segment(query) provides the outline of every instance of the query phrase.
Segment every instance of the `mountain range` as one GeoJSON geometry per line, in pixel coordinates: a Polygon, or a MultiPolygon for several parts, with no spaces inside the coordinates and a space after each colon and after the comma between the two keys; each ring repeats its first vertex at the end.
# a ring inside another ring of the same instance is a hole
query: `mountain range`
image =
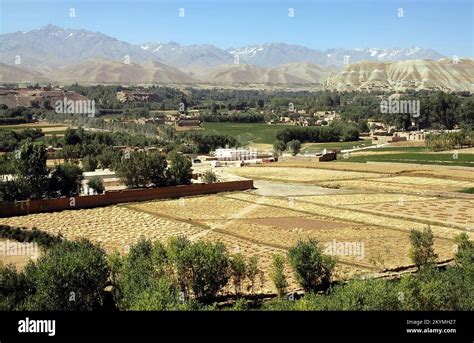
{"type": "Polygon", "coordinates": [[[317,50],[302,46],[283,43],[270,43],[225,49],[206,44],[198,45],[181,45],[175,42],[161,43],[150,42],[139,45],[134,45],[100,33],[79,29],[70,29],[50,25],[31,31],[0,34],[0,82],[22,82],[101,83],[205,83],[228,84],[242,83],[299,84],[323,84],[325,88],[342,90],[359,89],[375,89],[428,88],[452,90],[470,90],[474,79],[472,60],[463,59],[457,64],[451,63],[435,50],[417,47],[400,49],[378,49],[374,48],[317,50]]]}
{"type": "Polygon", "coordinates": [[[39,29],[29,31],[9,33],[0,35],[0,62],[11,64],[15,63],[16,56],[20,56],[22,64],[34,65],[62,66],[83,61],[89,58],[94,58],[123,61],[128,56],[131,61],[139,64],[153,60],[165,63],[175,67],[211,67],[223,64],[251,64],[261,67],[274,67],[283,64],[305,62],[331,67],[340,67],[344,65],[346,55],[346,62],[353,63],[364,60],[369,61],[398,61],[418,59],[431,59],[436,60],[444,56],[434,50],[416,47],[405,49],[330,49],[322,51],[301,46],[282,43],[270,43],[225,49],[206,44],[184,46],[175,42],[163,43],[147,43],[140,45],[134,45],[108,36],[99,32],[95,32],[79,29],[68,29],[52,25],[48,25],[39,29]]]}

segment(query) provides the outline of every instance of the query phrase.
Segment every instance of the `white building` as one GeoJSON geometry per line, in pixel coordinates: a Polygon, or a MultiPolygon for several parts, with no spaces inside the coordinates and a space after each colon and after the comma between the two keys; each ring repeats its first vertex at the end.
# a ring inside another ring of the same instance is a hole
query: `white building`
{"type": "Polygon", "coordinates": [[[115,190],[127,188],[121,181],[114,171],[112,171],[109,169],[96,169],[95,171],[87,172],[83,172],[83,176],[84,178],[82,182],[82,193],[86,195],[93,195],[96,193],[90,187],[89,189],[88,183],[91,178],[95,176],[99,177],[102,181],[105,189],[108,190],[115,190]]]}
{"type": "Polygon", "coordinates": [[[221,148],[215,150],[215,156],[218,160],[223,161],[233,161],[250,160],[257,159],[257,152],[255,149],[235,148],[221,148]]]}

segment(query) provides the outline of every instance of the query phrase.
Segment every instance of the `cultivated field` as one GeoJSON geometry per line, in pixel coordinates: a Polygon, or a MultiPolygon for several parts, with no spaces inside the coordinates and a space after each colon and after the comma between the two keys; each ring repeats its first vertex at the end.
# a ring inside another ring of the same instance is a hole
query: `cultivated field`
{"type": "MultiPolygon", "coordinates": [[[[224,243],[229,251],[242,253],[247,256],[258,256],[266,276],[263,292],[275,291],[269,279],[272,256],[276,253],[283,253],[300,239],[312,238],[319,241],[327,253],[335,255],[338,260],[335,278],[346,279],[358,276],[370,276],[391,273],[400,268],[410,270],[411,261],[408,257],[410,230],[431,227],[435,237],[435,250],[441,260],[451,259],[455,250],[454,237],[464,231],[474,238],[474,195],[458,192],[463,189],[474,187],[473,173],[468,170],[437,166],[411,167],[397,164],[319,163],[290,163],[286,162],[256,167],[226,168],[226,173],[255,179],[256,190],[175,199],[124,204],[94,209],[61,212],[0,219],[0,224],[34,227],[53,233],[61,233],[68,239],[84,237],[100,243],[109,252],[116,249],[124,253],[128,246],[143,237],[164,240],[172,236],[183,235],[192,240],[201,239],[224,243]]],[[[299,289],[289,269],[287,273],[292,289],[299,289]]]]}

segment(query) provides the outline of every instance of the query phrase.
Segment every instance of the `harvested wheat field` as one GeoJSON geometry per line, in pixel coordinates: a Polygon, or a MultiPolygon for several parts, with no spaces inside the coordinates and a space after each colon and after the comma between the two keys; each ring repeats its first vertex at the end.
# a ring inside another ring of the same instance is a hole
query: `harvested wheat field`
{"type": "MultiPolygon", "coordinates": [[[[233,168],[225,168],[225,174],[254,178],[257,190],[123,204],[93,209],[38,214],[0,219],[0,224],[33,227],[52,233],[60,233],[70,240],[85,237],[100,244],[109,252],[116,249],[124,253],[128,246],[143,237],[155,240],[165,240],[173,236],[185,236],[194,241],[199,239],[223,243],[231,253],[240,252],[247,256],[258,256],[265,275],[258,290],[264,292],[275,292],[269,276],[273,254],[283,254],[300,239],[315,239],[321,244],[325,252],[335,256],[338,261],[335,273],[335,279],[347,279],[358,276],[371,276],[402,267],[413,266],[408,256],[410,230],[431,227],[434,235],[434,247],[440,261],[452,258],[455,250],[454,237],[464,231],[474,238],[474,195],[455,192],[474,186],[470,173],[447,167],[429,167],[412,169],[398,165],[391,168],[385,164],[372,166],[354,163],[346,164],[354,170],[344,170],[346,163],[326,164],[322,167],[272,164],[268,166],[233,168]],[[338,170],[330,170],[333,165],[338,170]]],[[[292,291],[299,288],[288,266],[287,273],[292,291]]]]}

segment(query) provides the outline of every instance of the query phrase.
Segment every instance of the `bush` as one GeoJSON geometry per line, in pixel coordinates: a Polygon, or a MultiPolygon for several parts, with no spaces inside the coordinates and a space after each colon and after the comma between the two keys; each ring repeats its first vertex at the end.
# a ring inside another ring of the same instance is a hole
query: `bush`
{"type": "Polygon", "coordinates": [[[25,309],[32,310],[66,311],[75,310],[96,310],[102,307],[104,296],[104,288],[107,281],[108,273],[106,261],[106,255],[103,249],[94,245],[87,240],[82,240],[75,242],[65,241],[52,247],[35,263],[30,263],[25,269],[25,276],[34,286],[25,303],[25,309]]]}
{"type": "Polygon", "coordinates": [[[190,293],[199,301],[209,302],[226,285],[229,279],[229,262],[223,245],[219,243],[215,244],[201,241],[193,243],[182,237],[176,237],[169,240],[166,246],[159,242],[152,243],[148,240],[143,239],[131,247],[129,254],[122,258],[115,256],[110,259],[111,276],[114,287],[114,296],[121,309],[152,309],[151,306],[156,306],[155,310],[164,309],[184,309],[188,306],[197,306],[188,301],[190,293]],[[156,297],[153,305],[146,305],[147,300],[156,297]]]}
{"type": "Polygon", "coordinates": [[[236,295],[240,294],[242,290],[242,284],[245,279],[247,268],[245,259],[243,255],[239,253],[233,255],[230,259],[230,274],[232,282],[234,286],[235,291],[236,295]]]}
{"type": "Polygon", "coordinates": [[[203,173],[202,179],[204,182],[205,183],[210,184],[208,183],[213,183],[217,182],[217,177],[215,173],[210,170],[203,173]]]}
{"type": "Polygon", "coordinates": [[[432,267],[435,263],[438,256],[434,253],[433,242],[433,234],[431,229],[429,226],[422,231],[420,231],[413,229],[410,232],[410,237],[411,247],[409,251],[409,256],[413,262],[419,270],[425,267],[432,267]]]}
{"type": "Polygon", "coordinates": [[[257,281],[257,277],[259,276],[263,276],[263,270],[260,269],[259,264],[259,260],[258,256],[251,256],[248,261],[248,264],[246,270],[246,274],[248,281],[248,286],[247,291],[251,291],[252,295],[255,291],[255,286],[257,281]]]}
{"type": "Polygon", "coordinates": [[[110,258],[109,261],[111,268],[111,278],[114,285],[114,296],[118,305],[121,309],[138,310],[171,310],[176,309],[179,305],[184,303],[184,298],[181,297],[178,289],[173,283],[164,273],[164,265],[167,259],[162,259],[156,258],[163,247],[160,243],[152,244],[150,240],[142,239],[132,246],[129,252],[125,257],[121,258],[117,255],[110,258]]]}
{"type": "Polygon", "coordinates": [[[315,292],[319,290],[323,290],[328,288],[330,284],[333,270],[335,265],[335,260],[330,256],[324,255],[320,246],[315,240],[311,239],[307,241],[299,241],[296,246],[289,249],[288,254],[289,260],[295,274],[297,280],[303,289],[307,292],[315,292]]]}
{"type": "Polygon", "coordinates": [[[103,193],[105,189],[102,179],[98,176],[93,176],[88,182],[88,187],[94,190],[94,192],[98,194],[102,194],[103,193]]]}
{"type": "Polygon", "coordinates": [[[214,244],[209,242],[199,241],[187,247],[184,252],[181,261],[184,268],[188,286],[192,291],[196,299],[206,302],[214,298],[221,289],[228,283],[229,277],[229,260],[226,254],[226,249],[222,243],[218,243],[214,244]]]}
{"type": "Polygon", "coordinates": [[[273,256],[273,262],[272,267],[271,278],[279,296],[281,297],[285,295],[288,285],[284,272],[285,266],[285,260],[284,256],[278,254],[273,256]]]}
{"type": "Polygon", "coordinates": [[[471,265],[471,269],[466,270],[458,267],[453,267],[449,268],[445,271],[439,271],[434,269],[428,268],[423,269],[418,275],[403,277],[400,282],[398,288],[402,301],[402,310],[426,311],[453,310],[468,310],[472,311],[474,308],[474,276],[471,265]]]}
{"type": "Polygon", "coordinates": [[[330,310],[373,311],[377,311],[400,310],[400,305],[399,296],[396,290],[395,284],[391,281],[383,280],[351,280],[347,285],[337,286],[335,287],[328,298],[329,301],[324,304],[320,301],[319,304],[327,307],[323,310],[330,310]]]}
{"type": "Polygon", "coordinates": [[[72,196],[76,196],[80,194],[83,177],[82,169],[79,167],[71,163],[64,163],[64,164],[56,166],[54,171],[53,171],[50,179],[49,192],[51,196],[65,196],[67,197],[72,196]]]}
{"type": "Polygon", "coordinates": [[[298,140],[291,140],[291,141],[287,143],[288,150],[291,152],[292,156],[295,156],[300,152],[301,148],[301,142],[298,140]]]}
{"type": "Polygon", "coordinates": [[[31,288],[31,284],[25,276],[25,274],[17,271],[14,266],[10,265],[4,266],[0,264],[0,311],[11,311],[21,309],[28,294],[29,289],[31,288]]]}
{"type": "Polygon", "coordinates": [[[82,160],[82,166],[83,170],[87,172],[96,170],[98,166],[98,162],[95,156],[91,155],[86,155],[82,160]]]}
{"type": "Polygon", "coordinates": [[[170,184],[175,185],[183,185],[191,183],[192,175],[192,163],[188,156],[174,152],[169,155],[171,165],[169,169],[169,180],[170,184]]]}

